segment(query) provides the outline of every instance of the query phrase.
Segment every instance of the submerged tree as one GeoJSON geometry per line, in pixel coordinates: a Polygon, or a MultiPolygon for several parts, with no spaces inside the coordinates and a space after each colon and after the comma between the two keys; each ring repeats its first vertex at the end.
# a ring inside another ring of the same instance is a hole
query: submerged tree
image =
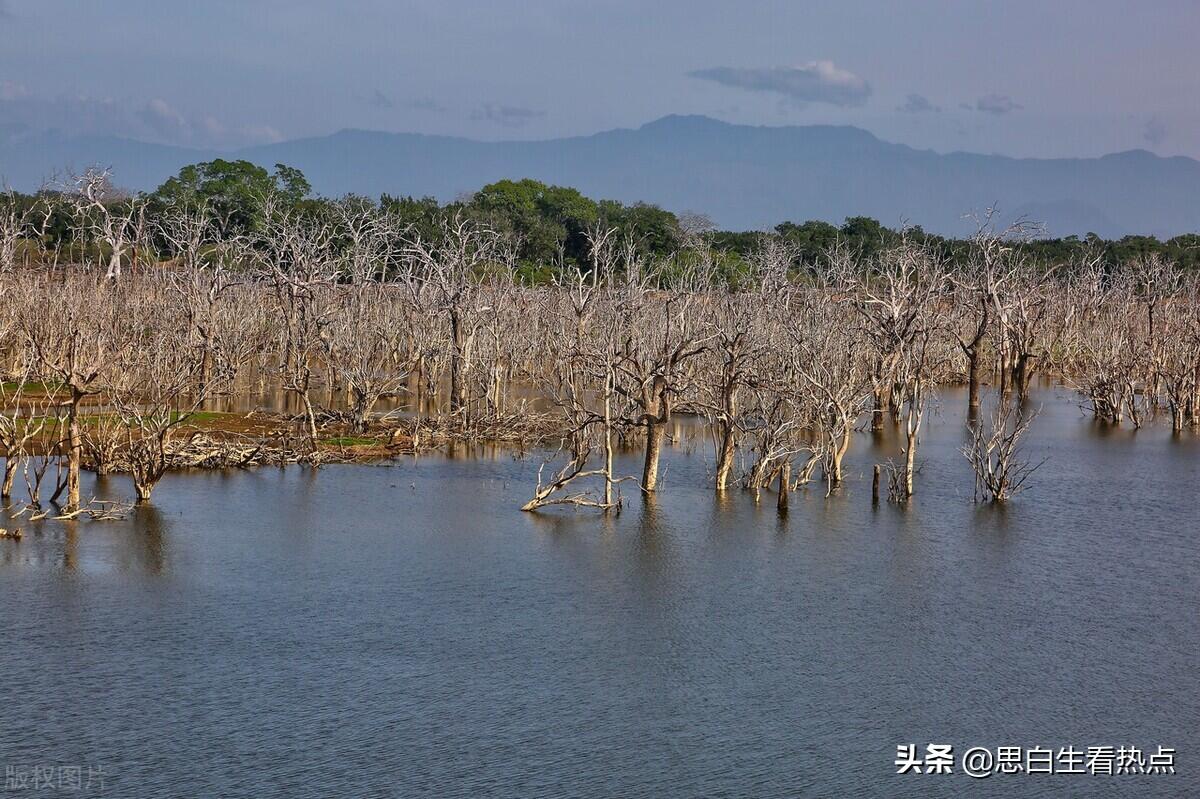
{"type": "Polygon", "coordinates": [[[1020,442],[1037,416],[1037,412],[1024,412],[1014,403],[1001,398],[997,403],[993,412],[986,420],[969,424],[970,441],[961,448],[975,475],[975,502],[1004,502],[1023,489],[1029,479],[1042,463],[1032,464],[1021,456],[1020,442]]]}

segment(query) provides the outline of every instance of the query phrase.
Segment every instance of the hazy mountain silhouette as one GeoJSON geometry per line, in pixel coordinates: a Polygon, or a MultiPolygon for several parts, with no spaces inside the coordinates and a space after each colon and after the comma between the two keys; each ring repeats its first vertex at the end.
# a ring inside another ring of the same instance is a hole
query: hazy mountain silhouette
{"type": "Polygon", "coordinates": [[[120,184],[148,190],[186,164],[218,156],[244,158],[269,166],[280,162],[301,168],[322,195],[433,195],[444,201],[498,179],[530,177],[577,188],[592,197],[651,202],[676,210],[704,212],[724,228],[742,229],[768,227],[784,220],[822,219],[836,223],[854,214],[872,216],[891,226],[904,222],[942,233],[961,233],[975,227],[965,216],[995,204],[1006,219],[1023,215],[1045,223],[1051,235],[1094,232],[1109,238],[1135,232],[1167,236],[1200,230],[1200,162],[1186,157],[1163,158],[1139,149],[1096,158],[1024,159],[965,153],[940,154],[882,141],[862,129],[844,126],[758,127],[729,124],[701,116],[668,116],[634,130],[619,129],[588,136],[539,141],[483,142],[451,137],[346,130],[327,136],[288,141],[224,154],[110,138],[78,138],[0,129],[0,174],[15,188],[30,190],[55,170],[96,164],[111,165],[120,184]]]}

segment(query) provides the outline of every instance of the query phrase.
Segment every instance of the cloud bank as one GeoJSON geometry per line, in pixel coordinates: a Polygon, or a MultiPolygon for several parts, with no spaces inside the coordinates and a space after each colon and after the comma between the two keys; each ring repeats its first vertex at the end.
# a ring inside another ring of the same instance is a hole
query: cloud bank
{"type": "Polygon", "coordinates": [[[210,114],[185,114],[160,97],[138,103],[80,94],[64,94],[56,96],[39,96],[20,83],[0,80],[0,120],[7,135],[52,131],[71,136],[108,136],[134,139],[155,143],[199,147],[223,148],[279,141],[283,136],[269,125],[230,125],[210,114]]]}
{"type": "Polygon", "coordinates": [[[720,66],[689,72],[690,77],[744,90],[777,94],[794,104],[823,103],[843,107],[861,106],[873,94],[870,84],[856,74],[835,65],[832,61],[823,60],[810,62],[800,66],[785,66],[758,68],[744,68],[720,66]]]}

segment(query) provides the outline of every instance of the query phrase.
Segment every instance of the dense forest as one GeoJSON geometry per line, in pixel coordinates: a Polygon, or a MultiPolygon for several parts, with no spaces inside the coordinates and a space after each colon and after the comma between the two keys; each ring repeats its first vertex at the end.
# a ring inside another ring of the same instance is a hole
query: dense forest
{"type": "MultiPolygon", "coordinates": [[[[138,229],[155,230],[160,217],[181,204],[203,204],[215,220],[221,237],[250,235],[266,225],[264,198],[271,197],[273,206],[314,218],[336,218],[335,205],[350,202],[385,212],[398,226],[431,238],[449,218],[468,219],[498,232],[514,243],[521,279],[531,283],[546,283],[567,270],[590,269],[589,236],[599,229],[613,231],[617,239],[636,247],[641,257],[661,259],[675,255],[702,241],[721,271],[733,281],[746,271],[750,255],[772,237],[788,244],[798,270],[813,266],[835,248],[866,260],[903,240],[921,245],[949,263],[963,263],[970,257],[971,241],[941,237],[916,227],[894,230],[869,217],[851,217],[838,226],[825,221],[783,221],[768,231],[729,231],[716,229],[702,213],[678,213],[643,203],[628,204],[589,198],[572,188],[548,185],[532,179],[498,181],[446,204],[435,199],[386,194],[376,200],[360,197],[334,199],[315,197],[301,170],[280,164],[271,171],[246,161],[217,160],[186,167],[147,195],[122,191],[109,182],[94,188],[96,204],[109,207],[111,217],[127,227],[126,240],[154,241],[138,235],[138,229]]],[[[1109,241],[1096,236],[1051,238],[1039,235],[1037,220],[1027,220],[1015,236],[1028,259],[1045,264],[1061,264],[1096,258],[1111,267],[1154,254],[1190,270],[1200,265],[1200,234],[1183,235],[1164,241],[1151,236],[1131,236],[1109,241]]],[[[70,208],[54,198],[81,190],[79,182],[68,179],[33,194],[9,193],[0,200],[10,217],[31,218],[40,214],[37,238],[46,250],[76,245],[70,208]]],[[[158,240],[155,253],[128,252],[127,259],[135,263],[140,254],[153,259],[169,250],[168,243],[158,240]]],[[[37,248],[26,242],[26,257],[36,259],[37,248]]]]}

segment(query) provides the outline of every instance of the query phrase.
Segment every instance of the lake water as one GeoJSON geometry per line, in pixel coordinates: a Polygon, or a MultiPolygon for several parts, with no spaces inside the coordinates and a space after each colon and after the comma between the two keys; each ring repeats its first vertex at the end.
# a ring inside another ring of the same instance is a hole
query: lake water
{"type": "MultiPolygon", "coordinates": [[[[1046,462],[1028,490],[1003,509],[974,506],[962,444],[961,395],[948,395],[925,431],[917,496],[909,508],[871,504],[869,464],[886,457],[893,443],[858,435],[850,457],[852,484],[830,499],[818,488],[796,494],[784,518],[766,493],[759,505],[739,491],[720,501],[706,488],[709,448],[668,452],[663,490],[652,505],[633,495],[615,518],[570,511],[523,515],[538,463],[493,450],[384,465],[170,475],[155,491],[154,504],[122,522],[24,525],[23,542],[0,541],[0,763],[13,772],[79,766],[94,787],[60,795],[134,797],[721,797],[1200,796],[1200,498],[1200,440],[1161,429],[1105,430],[1081,415],[1069,393],[1047,391],[1028,451],[1046,462]],[[905,743],[968,746],[1175,746],[1175,776],[1001,775],[978,781],[961,774],[896,775],[896,746],[905,743]]],[[[132,494],[126,480],[115,476],[93,490],[102,495],[132,494]]],[[[56,791],[29,787],[11,795],[49,796],[56,791]]]]}

